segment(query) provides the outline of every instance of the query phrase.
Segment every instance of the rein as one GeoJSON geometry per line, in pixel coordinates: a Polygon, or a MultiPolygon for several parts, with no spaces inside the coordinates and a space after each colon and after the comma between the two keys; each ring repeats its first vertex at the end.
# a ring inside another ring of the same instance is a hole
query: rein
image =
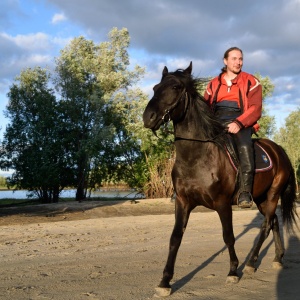
{"type": "MultiPolygon", "coordinates": [[[[173,134],[174,136],[174,141],[184,140],[188,141],[205,142],[215,142],[215,140],[222,136],[226,134],[226,131],[224,131],[209,139],[205,139],[189,138],[184,137],[180,136],[176,136],[174,131],[169,131],[171,130],[167,129],[167,124],[168,124],[170,120],[169,121],[165,123],[163,128],[162,131],[168,134],[173,134]]],[[[156,137],[161,140],[163,140],[163,139],[159,137],[156,133],[157,132],[153,132],[156,137]]]]}
{"type": "MultiPolygon", "coordinates": [[[[187,109],[189,100],[188,97],[189,97],[187,91],[186,93],[186,89],[184,89],[178,99],[170,108],[165,110],[164,114],[161,119],[163,120],[164,124],[163,128],[162,129],[165,133],[174,135],[174,141],[181,140],[195,141],[202,142],[215,142],[216,139],[225,134],[226,134],[226,130],[223,131],[225,132],[221,132],[215,136],[209,139],[208,139],[186,138],[181,136],[175,135],[175,131],[170,131],[167,127],[168,124],[171,120],[170,114],[176,107],[181,101],[185,93],[185,99],[186,101],[184,110],[184,114],[185,114],[187,109]]],[[[157,138],[159,138],[156,133],[157,132],[153,132],[157,138]]]]}
{"type": "Polygon", "coordinates": [[[224,131],[209,139],[203,139],[191,138],[187,138],[179,136],[175,136],[175,141],[180,140],[194,141],[201,142],[215,142],[216,139],[226,134],[226,131],[224,131]]]}

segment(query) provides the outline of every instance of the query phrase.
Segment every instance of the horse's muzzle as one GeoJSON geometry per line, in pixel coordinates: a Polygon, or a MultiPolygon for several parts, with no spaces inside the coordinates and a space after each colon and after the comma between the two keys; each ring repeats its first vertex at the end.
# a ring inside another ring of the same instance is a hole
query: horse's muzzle
{"type": "Polygon", "coordinates": [[[146,128],[152,129],[150,130],[155,131],[159,129],[163,122],[164,121],[160,118],[159,117],[155,111],[148,106],[147,106],[143,114],[143,119],[145,129],[146,128]]]}

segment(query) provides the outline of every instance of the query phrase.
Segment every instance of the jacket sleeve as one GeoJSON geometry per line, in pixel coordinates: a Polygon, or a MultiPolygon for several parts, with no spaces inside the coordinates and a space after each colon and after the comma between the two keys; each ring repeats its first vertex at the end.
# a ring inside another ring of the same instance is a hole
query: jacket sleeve
{"type": "Polygon", "coordinates": [[[259,81],[254,76],[250,81],[250,85],[248,94],[246,102],[244,99],[244,112],[241,116],[237,118],[238,123],[245,127],[250,127],[254,125],[260,118],[262,113],[262,87],[259,81]]]}

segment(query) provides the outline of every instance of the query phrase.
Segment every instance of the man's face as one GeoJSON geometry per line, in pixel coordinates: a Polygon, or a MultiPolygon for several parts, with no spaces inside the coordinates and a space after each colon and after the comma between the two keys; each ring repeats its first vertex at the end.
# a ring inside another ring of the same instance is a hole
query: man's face
{"type": "Polygon", "coordinates": [[[227,67],[227,71],[237,74],[241,71],[243,64],[243,56],[241,52],[237,50],[233,50],[231,51],[230,51],[227,59],[224,59],[224,63],[227,67]]]}

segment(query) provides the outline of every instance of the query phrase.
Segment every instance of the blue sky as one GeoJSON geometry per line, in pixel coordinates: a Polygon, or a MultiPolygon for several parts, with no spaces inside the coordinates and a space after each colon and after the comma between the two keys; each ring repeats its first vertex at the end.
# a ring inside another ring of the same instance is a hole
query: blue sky
{"type": "Polygon", "coordinates": [[[212,0],[208,1],[192,0],[155,0],[149,1],[131,0],[2,0],[0,6],[0,114],[1,138],[8,120],[2,115],[8,100],[7,94],[15,76],[19,75],[22,69],[35,66],[50,67],[54,65],[54,58],[59,56],[59,51],[73,38],[81,35],[98,43],[107,40],[107,35],[113,27],[128,29],[131,37],[130,56],[132,63],[146,67],[146,74],[139,86],[151,96],[152,86],[160,80],[162,70],[165,65],[171,70],[188,67],[189,61],[193,61],[193,75],[203,77],[217,75],[223,65],[222,58],[226,49],[232,46],[238,46],[244,50],[244,71],[251,73],[259,72],[263,76],[269,76],[276,87],[272,97],[266,100],[268,112],[276,118],[277,127],[283,126],[285,118],[300,106],[300,0],[226,0],[212,0]]]}

